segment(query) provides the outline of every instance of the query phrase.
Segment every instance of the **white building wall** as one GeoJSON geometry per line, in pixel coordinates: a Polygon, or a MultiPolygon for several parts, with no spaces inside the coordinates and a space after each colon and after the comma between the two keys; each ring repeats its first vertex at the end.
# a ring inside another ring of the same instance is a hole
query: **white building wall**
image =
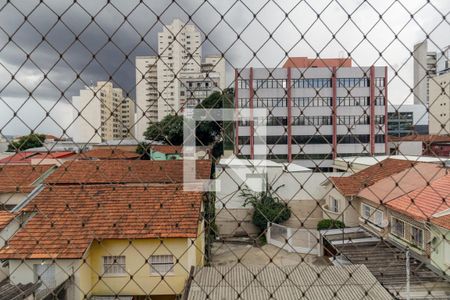
{"type": "Polygon", "coordinates": [[[429,116],[429,133],[432,134],[442,135],[446,135],[450,134],[450,73],[445,73],[445,74],[434,77],[430,79],[430,93],[429,116]]]}
{"type": "Polygon", "coordinates": [[[72,99],[72,103],[74,107],[73,116],[74,121],[68,129],[70,134],[75,142],[82,143],[98,143],[102,142],[101,133],[101,116],[100,112],[101,102],[99,98],[95,96],[93,91],[85,89],[80,91],[80,96],[74,96],[72,99]]]}

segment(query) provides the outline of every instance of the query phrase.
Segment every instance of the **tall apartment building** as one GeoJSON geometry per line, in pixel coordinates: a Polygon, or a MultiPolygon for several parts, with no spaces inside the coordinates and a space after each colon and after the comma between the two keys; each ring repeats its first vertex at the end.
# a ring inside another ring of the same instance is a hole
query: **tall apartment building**
{"type": "Polygon", "coordinates": [[[201,34],[194,25],[185,23],[176,18],[171,24],[164,27],[163,31],[158,34],[158,56],[146,56],[136,57],[136,71],[137,133],[137,138],[142,138],[149,123],[162,120],[166,115],[182,112],[186,105],[194,106],[216,90],[223,90],[225,86],[225,62],[222,56],[215,55],[202,57],[202,38],[201,34]]]}
{"type": "Polygon", "coordinates": [[[430,79],[430,94],[429,117],[429,133],[433,135],[450,135],[450,72],[441,74],[430,79]]]}
{"type": "Polygon", "coordinates": [[[414,45],[413,59],[414,61],[414,84],[413,88],[414,98],[414,104],[423,104],[427,107],[430,102],[430,78],[434,76],[444,74],[450,71],[450,46],[445,47],[442,51],[429,51],[427,40],[426,40],[414,45]]]}
{"type": "Polygon", "coordinates": [[[306,167],[330,168],[334,158],[345,156],[359,156],[383,154],[387,152],[386,138],[387,134],[387,67],[351,67],[351,59],[319,59],[291,58],[284,67],[275,69],[257,68],[235,70],[235,104],[237,111],[248,107],[251,113],[256,108],[266,109],[268,115],[262,120],[251,120],[242,118],[235,124],[235,154],[245,157],[274,159],[284,161],[293,161],[306,167]],[[255,133],[259,126],[265,127],[266,135],[262,141],[255,133]]]}
{"type": "Polygon", "coordinates": [[[103,81],[99,81],[96,85],[80,90],[80,95],[72,97],[73,111],[73,117],[74,121],[69,128],[69,133],[75,142],[84,143],[97,143],[109,140],[117,140],[129,138],[134,138],[135,109],[135,105],[134,101],[124,95],[123,90],[119,88],[114,88],[112,82],[103,81]]]}

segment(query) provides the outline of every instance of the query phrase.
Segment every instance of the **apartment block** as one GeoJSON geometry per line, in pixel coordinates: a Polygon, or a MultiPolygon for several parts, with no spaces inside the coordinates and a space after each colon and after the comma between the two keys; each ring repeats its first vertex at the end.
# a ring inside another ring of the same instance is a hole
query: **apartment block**
{"type": "Polygon", "coordinates": [[[429,130],[430,134],[443,135],[450,135],[450,72],[440,75],[436,76],[430,79],[430,86],[429,90],[430,94],[429,117],[429,130]]]}
{"type": "MultiPolygon", "coordinates": [[[[252,112],[256,109],[265,109],[267,116],[261,120],[241,117],[236,123],[235,154],[242,157],[255,158],[263,158],[294,162],[303,166],[323,169],[332,167],[333,158],[348,156],[366,156],[386,153],[387,149],[386,137],[387,133],[387,67],[351,67],[351,61],[339,59],[318,60],[317,64],[310,59],[305,63],[300,60],[286,67],[277,69],[255,68],[240,69],[235,71],[235,106],[238,111],[247,108],[252,112]],[[261,138],[254,133],[262,127],[266,135],[261,138]]],[[[296,60],[291,57],[290,62],[296,60]]]]}
{"type": "Polygon", "coordinates": [[[225,61],[221,55],[202,56],[202,38],[201,33],[194,25],[185,23],[176,18],[171,24],[164,27],[163,31],[158,34],[158,56],[144,56],[136,57],[136,63],[137,137],[142,138],[144,133],[150,122],[160,121],[168,114],[181,113],[186,106],[195,106],[208,96],[215,91],[224,89],[226,84],[225,77],[225,61]]]}
{"type": "Polygon", "coordinates": [[[73,111],[73,122],[69,129],[74,141],[80,143],[97,143],[109,140],[118,140],[134,137],[135,111],[135,105],[134,101],[125,96],[122,89],[113,87],[113,82],[100,81],[95,85],[86,87],[80,91],[80,95],[72,97],[73,111]]]}

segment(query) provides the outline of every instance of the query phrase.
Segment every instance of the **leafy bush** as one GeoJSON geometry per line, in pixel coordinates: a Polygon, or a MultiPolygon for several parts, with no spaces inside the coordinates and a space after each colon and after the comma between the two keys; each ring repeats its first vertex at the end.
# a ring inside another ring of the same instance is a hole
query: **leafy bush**
{"type": "Polygon", "coordinates": [[[18,152],[26,150],[30,148],[41,147],[43,144],[45,140],[45,135],[32,133],[32,134],[20,137],[17,141],[12,141],[8,146],[7,151],[10,152],[18,152]]]}
{"type": "Polygon", "coordinates": [[[253,224],[259,228],[263,232],[267,229],[268,222],[273,223],[279,224],[289,219],[291,215],[291,209],[277,197],[273,195],[271,190],[267,186],[266,191],[258,193],[254,193],[247,188],[243,188],[241,191],[241,195],[245,198],[244,206],[251,204],[254,208],[254,212],[252,218],[253,224]]]}
{"type": "Polygon", "coordinates": [[[346,227],[344,223],[342,221],[329,219],[324,219],[320,221],[319,221],[317,225],[317,230],[336,229],[340,228],[344,228],[346,227]]]}

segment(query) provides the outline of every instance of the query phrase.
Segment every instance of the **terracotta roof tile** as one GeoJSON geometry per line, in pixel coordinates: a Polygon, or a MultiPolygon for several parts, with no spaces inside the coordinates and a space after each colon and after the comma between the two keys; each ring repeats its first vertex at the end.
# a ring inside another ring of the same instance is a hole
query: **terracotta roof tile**
{"type": "Polygon", "coordinates": [[[31,218],[22,229],[9,240],[8,245],[0,250],[0,258],[20,259],[29,258],[80,258],[93,241],[107,239],[137,239],[160,238],[195,238],[197,234],[202,200],[203,196],[202,192],[183,191],[182,185],[169,185],[148,187],[124,185],[92,185],[90,186],[61,186],[47,187],[26,206],[22,211],[35,211],[36,215],[31,218]]]}
{"type": "Polygon", "coordinates": [[[122,149],[95,149],[79,154],[80,158],[89,159],[109,159],[113,160],[118,159],[138,159],[142,156],[141,155],[135,152],[120,150],[122,149]]]}
{"type": "Polygon", "coordinates": [[[331,181],[340,192],[345,196],[349,196],[356,195],[363,189],[372,185],[376,182],[384,178],[391,176],[415,165],[415,163],[404,160],[391,159],[387,159],[354,174],[350,176],[346,177],[330,177],[331,181]]]}
{"type": "MultiPolygon", "coordinates": [[[[429,185],[415,190],[407,194],[392,200],[385,205],[394,210],[407,215],[417,220],[428,221],[437,221],[439,223],[450,219],[446,218],[433,218],[433,215],[446,210],[450,209],[450,175],[446,175],[436,180],[432,181],[429,185]]],[[[450,223],[446,225],[450,228],[450,223]]]]}
{"type": "Polygon", "coordinates": [[[4,229],[11,221],[11,220],[17,215],[8,211],[0,211],[0,231],[4,229]]]}
{"type": "Polygon", "coordinates": [[[151,148],[152,150],[166,154],[178,154],[182,155],[183,149],[183,147],[181,146],[163,145],[152,145],[151,148]]]}
{"type": "Polygon", "coordinates": [[[20,192],[27,193],[32,191],[36,187],[32,184],[38,179],[46,172],[52,168],[53,168],[53,165],[0,165],[0,193],[9,193],[20,192]]]}
{"type": "MultiPolygon", "coordinates": [[[[65,163],[60,167],[50,176],[44,182],[48,184],[99,184],[122,183],[183,183],[183,160],[163,160],[159,161],[145,160],[101,160],[95,161],[83,160],[79,160],[65,163]]],[[[209,179],[211,170],[211,161],[207,160],[196,160],[195,179],[209,179]]],[[[192,169],[189,174],[195,174],[192,169]]]]}
{"type": "Polygon", "coordinates": [[[433,217],[431,220],[432,223],[437,225],[443,228],[450,230],[450,214],[445,215],[440,217],[433,217]]]}

